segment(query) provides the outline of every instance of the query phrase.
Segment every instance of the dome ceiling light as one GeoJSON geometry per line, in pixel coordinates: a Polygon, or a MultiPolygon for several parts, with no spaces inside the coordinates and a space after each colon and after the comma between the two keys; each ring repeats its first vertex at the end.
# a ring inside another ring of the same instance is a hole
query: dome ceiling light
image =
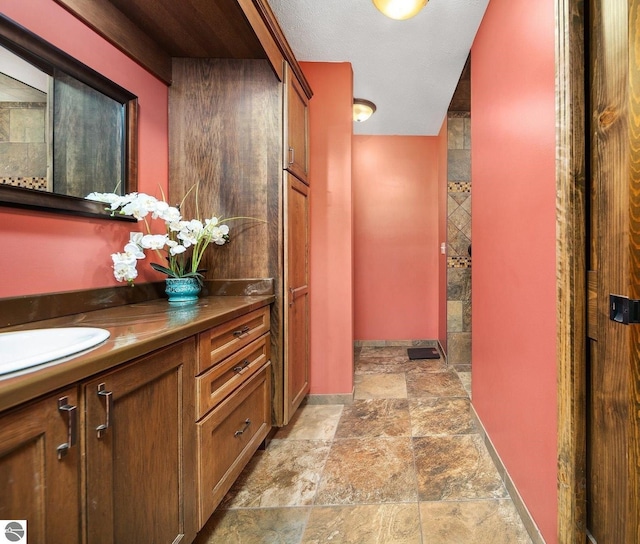
{"type": "Polygon", "coordinates": [[[414,16],[426,5],[428,0],[372,0],[376,8],[385,15],[393,19],[400,20],[408,19],[414,16]]]}
{"type": "Polygon", "coordinates": [[[357,98],[355,98],[353,102],[353,120],[356,122],[361,122],[365,121],[370,118],[372,114],[376,111],[376,105],[372,102],[368,100],[357,98]]]}

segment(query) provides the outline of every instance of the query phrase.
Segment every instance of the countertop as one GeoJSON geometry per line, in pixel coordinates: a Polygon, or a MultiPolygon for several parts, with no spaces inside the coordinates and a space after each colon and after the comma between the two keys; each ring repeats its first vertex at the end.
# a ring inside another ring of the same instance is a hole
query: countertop
{"type": "Polygon", "coordinates": [[[214,296],[200,298],[196,304],[181,306],[168,304],[166,299],[161,299],[76,314],[3,329],[0,332],[41,328],[83,326],[109,329],[110,337],[98,346],[80,354],[23,371],[0,376],[0,412],[88,378],[94,375],[184,339],[246,313],[268,305],[274,301],[274,295],[259,295],[255,296],[214,296]]]}

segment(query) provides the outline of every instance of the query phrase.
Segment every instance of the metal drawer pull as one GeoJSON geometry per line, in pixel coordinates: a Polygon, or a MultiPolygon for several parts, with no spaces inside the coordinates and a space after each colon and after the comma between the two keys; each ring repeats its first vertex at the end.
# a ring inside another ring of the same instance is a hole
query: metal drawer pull
{"type": "Polygon", "coordinates": [[[100,425],[96,427],[97,437],[100,438],[105,434],[111,423],[111,413],[113,405],[113,396],[112,391],[106,391],[106,387],[105,383],[98,384],[98,396],[105,399],[105,423],[100,425]]]}
{"type": "Polygon", "coordinates": [[[234,433],[234,437],[237,437],[243,435],[244,433],[249,427],[251,423],[250,419],[248,418],[247,418],[244,423],[245,423],[243,428],[239,430],[234,433]]]}
{"type": "Polygon", "coordinates": [[[241,371],[245,369],[250,365],[250,361],[248,360],[244,360],[241,365],[240,365],[233,367],[233,371],[237,373],[243,372],[241,371]]]}
{"type": "Polygon", "coordinates": [[[294,164],[295,156],[295,151],[293,147],[289,147],[289,165],[294,164]]]}
{"type": "Polygon", "coordinates": [[[62,444],[57,447],[57,456],[59,461],[67,454],[69,449],[77,444],[77,406],[68,404],[68,397],[63,397],[58,400],[58,408],[59,412],[66,412],[68,416],[68,425],[67,442],[62,444]]]}
{"type": "Polygon", "coordinates": [[[243,326],[242,329],[234,331],[233,334],[234,337],[239,337],[244,335],[248,333],[251,329],[249,326],[243,326]]]}

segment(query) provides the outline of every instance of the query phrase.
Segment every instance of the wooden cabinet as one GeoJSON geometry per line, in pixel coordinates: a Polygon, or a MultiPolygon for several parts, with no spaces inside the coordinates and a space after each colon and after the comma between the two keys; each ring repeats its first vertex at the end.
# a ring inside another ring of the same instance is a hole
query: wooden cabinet
{"type": "Polygon", "coordinates": [[[86,513],[88,541],[92,544],[107,543],[144,542],[171,543],[192,541],[196,534],[195,501],[195,436],[194,415],[195,397],[193,381],[196,355],[195,340],[191,338],[97,377],[84,385],[86,408],[85,440],[86,444],[86,513]]]}
{"type": "Polygon", "coordinates": [[[270,363],[269,308],[263,308],[199,334],[199,360],[198,367],[202,374],[196,377],[197,425],[198,528],[202,528],[242,470],[271,429],[271,367],[270,363]]]}
{"type": "MultiPolygon", "coordinates": [[[[67,369],[78,382],[0,413],[0,519],[27,520],[29,542],[51,544],[64,542],[95,544],[159,543],[191,543],[254,453],[270,432],[272,419],[272,376],[270,358],[270,306],[271,296],[257,302],[234,296],[234,300],[204,302],[198,310],[211,312],[185,337],[170,331],[176,341],[164,348],[164,337],[154,339],[155,351],[115,366],[113,351],[67,369]]],[[[114,329],[114,336],[123,331],[148,341],[151,333],[134,310],[133,323],[114,329]]],[[[39,379],[36,373],[8,379],[20,379],[24,400],[39,379]]],[[[141,346],[132,345],[128,357],[145,353],[141,346]]],[[[10,386],[0,392],[12,392],[10,386]]]]}
{"type": "Polygon", "coordinates": [[[308,168],[309,158],[308,143],[309,139],[308,134],[309,127],[308,122],[308,99],[300,83],[291,70],[290,66],[285,61],[284,100],[284,122],[283,149],[284,153],[283,162],[287,170],[306,183],[308,183],[308,168]]]}
{"type": "Polygon", "coordinates": [[[308,98],[298,80],[285,61],[284,100],[283,138],[285,155],[283,163],[285,170],[283,177],[284,223],[284,292],[287,303],[284,313],[284,366],[283,425],[288,423],[309,390],[309,366],[310,362],[309,337],[309,183],[308,173],[309,151],[308,98]]]}
{"type": "Polygon", "coordinates": [[[31,544],[48,543],[52,544],[80,542],[81,527],[80,518],[80,455],[77,437],[79,412],[77,387],[68,389],[0,417],[0,519],[27,520],[28,540],[31,544]]]}
{"type": "Polygon", "coordinates": [[[289,421],[309,390],[309,233],[309,210],[308,197],[309,187],[290,174],[286,172],[286,219],[285,242],[286,249],[285,270],[285,285],[288,303],[285,315],[285,422],[289,421]]]}
{"type": "Polygon", "coordinates": [[[286,64],[286,84],[278,80],[266,61],[217,59],[173,59],[173,83],[170,89],[170,194],[178,202],[191,187],[194,179],[203,180],[199,188],[199,199],[222,216],[249,216],[264,219],[265,223],[230,223],[231,244],[205,254],[201,264],[214,279],[273,278],[276,298],[271,308],[270,321],[273,414],[272,423],[277,426],[286,425],[301,397],[299,393],[308,390],[308,295],[295,303],[295,316],[289,305],[290,287],[299,295],[308,289],[308,280],[290,282],[285,278],[287,262],[308,262],[308,214],[308,205],[299,206],[300,198],[306,202],[306,189],[296,191],[291,198],[297,203],[290,208],[295,226],[289,226],[290,218],[286,209],[290,180],[297,180],[299,185],[307,185],[308,149],[307,98],[310,94],[286,64]],[[297,361],[291,366],[287,360],[288,354],[295,352],[297,361]],[[295,231],[304,224],[304,245],[299,242],[301,234],[295,231]],[[294,148],[292,165],[288,165],[288,147],[294,148]],[[286,327],[295,325],[297,330],[288,332],[286,327]],[[296,375],[290,374],[289,369],[295,369],[296,375]],[[296,257],[297,250],[305,252],[296,257]],[[301,364],[303,353],[307,360],[301,364]],[[301,337],[304,343],[296,345],[301,337]]]}

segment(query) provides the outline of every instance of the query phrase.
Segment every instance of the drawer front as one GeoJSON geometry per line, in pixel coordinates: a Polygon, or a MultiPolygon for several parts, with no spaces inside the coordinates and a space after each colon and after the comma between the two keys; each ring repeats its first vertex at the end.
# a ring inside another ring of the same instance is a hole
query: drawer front
{"type": "Polygon", "coordinates": [[[201,373],[259,337],[270,330],[269,308],[268,306],[237,318],[204,332],[199,335],[199,353],[197,374],[201,373]]]}
{"type": "Polygon", "coordinates": [[[248,380],[232,395],[224,401],[197,425],[198,447],[198,467],[199,527],[203,526],[266,436],[270,430],[271,410],[271,371],[269,362],[258,372],[248,380]]]}
{"type": "Polygon", "coordinates": [[[196,396],[197,402],[196,419],[199,419],[231,393],[242,383],[263,367],[270,358],[270,334],[265,334],[217,364],[196,379],[196,396]]]}

